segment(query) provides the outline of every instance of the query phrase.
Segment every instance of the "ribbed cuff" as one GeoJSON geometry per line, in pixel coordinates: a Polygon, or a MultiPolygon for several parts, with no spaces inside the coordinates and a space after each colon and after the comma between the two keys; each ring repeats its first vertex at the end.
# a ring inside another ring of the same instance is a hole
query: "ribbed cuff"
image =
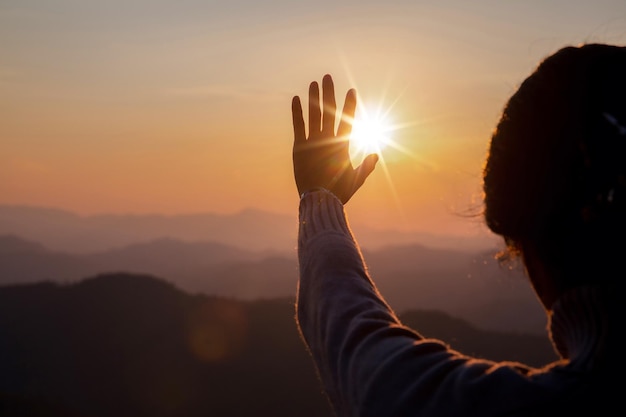
{"type": "Polygon", "coordinates": [[[308,194],[315,192],[321,191],[333,194],[334,195],[336,195],[329,190],[329,189],[322,187],[316,187],[305,191],[301,193],[300,198],[301,199],[305,197],[308,194]]]}
{"type": "Polygon", "coordinates": [[[331,192],[325,189],[316,189],[303,193],[300,201],[299,216],[300,241],[307,240],[318,234],[328,231],[337,231],[352,237],[344,211],[342,202],[331,192]]]}

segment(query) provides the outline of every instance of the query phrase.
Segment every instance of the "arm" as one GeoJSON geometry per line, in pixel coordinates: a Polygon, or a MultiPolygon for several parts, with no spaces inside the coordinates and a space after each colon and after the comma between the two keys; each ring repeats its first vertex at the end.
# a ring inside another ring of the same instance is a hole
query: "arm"
{"type": "MultiPolygon", "coordinates": [[[[320,125],[320,115],[317,85],[312,83],[310,91],[309,118],[312,127],[308,140],[304,134],[304,125],[299,98],[293,100],[294,124],[294,171],[299,192],[304,194],[300,203],[298,249],[300,275],[297,303],[297,316],[299,328],[312,355],[329,398],[338,416],[463,415],[494,415],[527,403],[532,398],[539,398],[542,390],[526,376],[528,368],[476,360],[455,352],[439,341],[427,339],[403,326],[379,293],[369,275],[357,244],[350,230],[343,207],[373,169],[375,158],[354,170],[349,163],[346,137],[350,131],[350,122],[356,104],[353,91],[348,93],[338,136],[333,133],[334,116],[320,125]],[[501,389],[515,393],[514,398],[497,399],[501,389]]],[[[331,79],[324,77],[324,117],[335,110],[331,79]]]]}

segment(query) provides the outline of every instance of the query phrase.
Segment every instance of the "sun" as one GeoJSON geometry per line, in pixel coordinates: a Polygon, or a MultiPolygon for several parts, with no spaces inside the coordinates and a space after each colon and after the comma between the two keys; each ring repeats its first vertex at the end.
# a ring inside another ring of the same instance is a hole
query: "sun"
{"type": "Polygon", "coordinates": [[[358,109],[352,124],[352,132],[350,136],[350,143],[351,153],[358,155],[365,155],[375,153],[380,155],[384,149],[392,142],[391,133],[394,128],[388,116],[384,113],[380,111],[373,111],[369,108],[361,105],[358,109]]]}

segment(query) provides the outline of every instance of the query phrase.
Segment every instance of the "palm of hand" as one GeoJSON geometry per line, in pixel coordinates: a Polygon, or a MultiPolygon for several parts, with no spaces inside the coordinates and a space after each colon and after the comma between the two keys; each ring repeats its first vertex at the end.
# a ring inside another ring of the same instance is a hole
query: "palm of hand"
{"type": "Polygon", "coordinates": [[[336,135],[334,130],[336,108],[333,82],[331,76],[327,75],[323,79],[322,87],[323,93],[323,104],[320,108],[319,88],[316,82],[310,83],[309,94],[309,137],[306,136],[302,108],[299,97],[294,97],[292,104],[292,110],[294,130],[293,162],[295,180],[299,194],[318,188],[323,188],[327,189],[337,196],[345,204],[361,186],[367,177],[374,169],[377,159],[377,155],[369,155],[360,166],[354,169],[350,160],[348,139],[351,131],[356,105],[356,94],[354,90],[348,90],[339,126],[336,135]]]}

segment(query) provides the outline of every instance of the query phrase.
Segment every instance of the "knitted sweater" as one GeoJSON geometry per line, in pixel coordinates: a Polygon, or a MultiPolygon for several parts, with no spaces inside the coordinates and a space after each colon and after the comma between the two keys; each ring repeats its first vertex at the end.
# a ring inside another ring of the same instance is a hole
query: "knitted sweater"
{"type": "Polygon", "coordinates": [[[560,298],[549,313],[551,337],[563,359],[542,369],[534,369],[518,363],[482,360],[463,355],[438,340],[430,339],[403,325],[378,291],[368,272],[357,244],[350,230],[340,201],[328,191],[316,191],[305,194],[300,203],[298,250],[300,274],[297,302],[297,322],[304,340],[313,358],[326,393],[337,416],[445,416],[566,415],[560,412],[601,411],[619,398],[616,393],[624,389],[623,378],[613,382],[624,370],[621,361],[614,365],[618,352],[611,328],[606,293],[596,288],[578,288],[560,298]]]}

